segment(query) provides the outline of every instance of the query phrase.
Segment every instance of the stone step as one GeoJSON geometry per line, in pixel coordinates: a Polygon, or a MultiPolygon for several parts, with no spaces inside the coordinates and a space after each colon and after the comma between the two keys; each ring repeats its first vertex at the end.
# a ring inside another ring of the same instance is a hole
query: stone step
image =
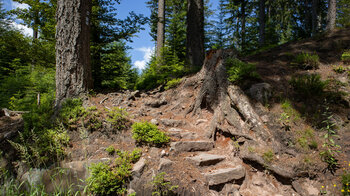
{"type": "Polygon", "coordinates": [[[215,170],[209,173],[204,173],[204,175],[209,185],[209,186],[213,186],[222,184],[230,182],[235,180],[239,180],[245,177],[245,169],[242,165],[238,165],[238,166],[231,168],[226,168],[215,170]]]}
{"type": "Polygon", "coordinates": [[[193,157],[188,157],[185,159],[198,166],[207,166],[214,165],[224,160],[225,158],[225,156],[216,155],[212,154],[203,153],[193,157]]]}
{"type": "Polygon", "coordinates": [[[170,145],[172,150],[173,150],[176,152],[184,152],[203,151],[209,151],[214,148],[214,142],[212,141],[181,141],[177,142],[172,142],[170,145]]]}
{"type": "Polygon", "coordinates": [[[192,140],[198,138],[198,135],[196,133],[181,129],[177,128],[170,128],[168,131],[170,136],[175,137],[181,139],[185,139],[192,140]]]}

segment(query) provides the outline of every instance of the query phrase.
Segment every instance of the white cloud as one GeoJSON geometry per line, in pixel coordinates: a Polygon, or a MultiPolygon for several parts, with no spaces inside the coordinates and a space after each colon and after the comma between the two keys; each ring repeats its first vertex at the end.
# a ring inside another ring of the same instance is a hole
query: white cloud
{"type": "Polygon", "coordinates": [[[13,8],[11,9],[18,9],[16,8],[24,9],[28,9],[29,7],[29,5],[28,4],[15,2],[12,1],[11,7],[13,8]]]}
{"type": "Polygon", "coordinates": [[[146,67],[147,62],[149,62],[151,58],[153,53],[154,53],[154,47],[143,47],[141,48],[137,48],[136,50],[144,53],[143,60],[139,60],[134,62],[134,66],[141,70],[145,69],[146,67]]]}
{"type": "Polygon", "coordinates": [[[21,31],[24,35],[28,36],[32,36],[33,34],[33,29],[27,27],[27,26],[20,24],[19,24],[15,22],[11,22],[11,25],[15,27],[17,29],[21,31]]]}

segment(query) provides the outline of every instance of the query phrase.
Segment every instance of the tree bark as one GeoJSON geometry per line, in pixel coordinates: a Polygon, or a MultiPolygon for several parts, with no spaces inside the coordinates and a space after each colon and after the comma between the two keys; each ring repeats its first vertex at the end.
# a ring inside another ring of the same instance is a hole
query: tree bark
{"type": "Polygon", "coordinates": [[[335,27],[336,15],[336,0],[328,0],[328,6],[327,19],[327,23],[326,30],[329,31],[333,31],[335,27]]]}
{"type": "Polygon", "coordinates": [[[312,34],[315,35],[313,34],[317,33],[318,29],[318,9],[319,3],[318,1],[320,0],[312,0],[312,34]]]}
{"type": "Polygon", "coordinates": [[[67,98],[71,98],[76,97],[83,93],[87,92],[92,86],[90,59],[90,26],[91,0],[58,0],[56,17],[57,21],[56,38],[56,101],[55,106],[59,109],[63,100],[67,98]]]}
{"type": "Polygon", "coordinates": [[[157,58],[160,58],[161,56],[162,48],[164,47],[165,31],[165,0],[159,0],[158,3],[158,15],[157,32],[157,47],[156,52],[157,50],[157,58]]]}
{"type": "Polygon", "coordinates": [[[245,42],[246,26],[246,14],[245,16],[246,4],[247,2],[244,0],[242,0],[241,5],[241,47],[243,51],[245,48],[245,42]]]}
{"type": "Polygon", "coordinates": [[[260,47],[264,45],[265,41],[265,20],[266,16],[265,11],[265,0],[259,0],[259,43],[260,47]]]}
{"type": "Polygon", "coordinates": [[[203,63],[205,55],[204,44],[204,4],[203,0],[188,0],[187,19],[187,44],[186,42],[187,48],[187,56],[189,60],[191,68],[192,69],[197,69],[201,67],[203,63]]]}

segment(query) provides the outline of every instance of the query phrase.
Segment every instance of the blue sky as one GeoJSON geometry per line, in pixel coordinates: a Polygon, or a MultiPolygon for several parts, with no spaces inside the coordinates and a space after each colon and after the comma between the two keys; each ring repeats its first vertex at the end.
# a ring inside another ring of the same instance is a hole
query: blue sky
{"type": "MultiPolygon", "coordinates": [[[[145,29],[139,33],[133,38],[133,42],[128,44],[132,49],[128,51],[132,60],[132,64],[139,69],[143,69],[149,60],[151,56],[154,49],[154,43],[149,33],[150,29],[148,25],[144,25],[145,29]]],[[[121,5],[117,5],[118,15],[119,18],[125,18],[129,12],[133,11],[137,14],[142,14],[147,17],[150,16],[150,11],[148,7],[147,9],[145,2],[148,0],[122,0],[120,4],[121,5]]],[[[4,2],[4,7],[6,10],[13,9],[19,7],[25,8],[26,5],[17,3],[10,0],[0,0],[4,2]]],[[[17,23],[13,23],[14,26],[21,29],[27,35],[32,35],[32,30],[24,26],[17,23]]],[[[216,7],[218,0],[211,0],[211,2],[215,5],[212,9],[216,7]]],[[[16,21],[19,22],[21,21],[16,21]]]]}

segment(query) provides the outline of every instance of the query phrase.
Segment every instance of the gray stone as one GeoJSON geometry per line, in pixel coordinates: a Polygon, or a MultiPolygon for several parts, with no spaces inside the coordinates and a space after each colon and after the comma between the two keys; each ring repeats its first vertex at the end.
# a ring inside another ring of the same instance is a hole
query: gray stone
{"type": "Polygon", "coordinates": [[[159,125],[159,124],[158,120],[154,119],[150,119],[152,120],[150,122],[155,125],[159,125]]]}
{"type": "Polygon", "coordinates": [[[182,129],[176,128],[170,128],[168,131],[170,136],[179,138],[180,139],[188,139],[190,140],[195,139],[199,136],[196,133],[187,131],[182,129]]]}
{"type": "Polygon", "coordinates": [[[210,154],[204,153],[203,153],[193,157],[187,157],[186,160],[190,161],[192,163],[198,166],[207,166],[216,164],[224,160],[226,158],[223,156],[210,154]]]}
{"type": "Polygon", "coordinates": [[[172,165],[173,163],[174,162],[166,158],[162,158],[161,157],[160,162],[158,169],[159,171],[163,171],[169,169],[172,165]]]}
{"type": "Polygon", "coordinates": [[[260,83],[252,85],[250,89],[249,88],[249,93],[251,97],[260,102],[264,104],[268,102],[268,101],[271,97],[272,93],[272,88],[270,84],[266,83],[260,83]]]}
{"type": "Polygon", "coordinates": [[[43,183],[43,177],[47,170],[43,169],[33,169],[23,174],[23,175],[20,180],[22,181],[20,182],[26,182],[31,187],[35,187],[43,183]]]}
{"type": "Polygon", "coordinates": [[[160,120],[161,122],[164,126],[173,127],[177,127],[186,125],[186,122],[181,120],[167,119],[162,119],[160,120]]]}
{"type": "Polygon", "coordinates": [[[295,190],[302,196],[318,196],[319,194],[319,190],[316,188],[315,187],[316,182],[312,181],[308,179],[300,179],[296,181],[294,181],[293,180],[292,185],[295,190]]]}
{"type": "Polygon", "coordinates": [[[168,104],[167,103],[167,102],[165,98],[161,98],[163,99],[153,99],[146,102],[145,105],[148,106],[155,108],[159,108],[160,106],[168,104]]]}
{"type": "Polygon", "coordinates": [[[201,151],[208,151],[214,148],[214,142],[210,141],[180,141],[178,142],[173,142],[170,144],[172,149],[177,152],[184,152],[201,151]]]}
{"type": "Polygon", "coordinates": [[[241,165],[239,165],[233,168],[228,168],[215,170],[211,173],[208,173],[204,174],[204,175],[208,182],[209,186],[218,185],[222,184],[236,180],[239,180],[245,177],[245,168],[241,165]]]}
{"type": "Polygon", "coordinates": [[[138,162],[134,164],[132,171],[132,175],[138,177],[140,177],[141,176],[144,169],[146,165],[146,160],[142,157],[138,162]]]}

